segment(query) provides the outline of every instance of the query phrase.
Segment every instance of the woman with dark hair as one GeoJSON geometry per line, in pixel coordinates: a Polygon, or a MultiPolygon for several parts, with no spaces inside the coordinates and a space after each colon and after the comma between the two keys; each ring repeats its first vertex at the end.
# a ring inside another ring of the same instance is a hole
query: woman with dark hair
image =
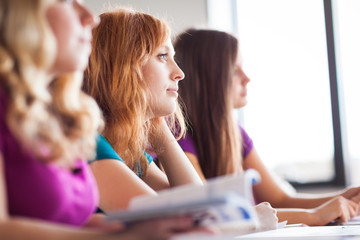
{"type": "Polygon", "coordinates": [[[344,222],[357,215],[359,207],[360,195],[360,188],[349,188],[337,193],[322,195],[316,195],[290,194],[282,188],[262,162],[257,153],[250,138],[244,130],[236,121],[233,115],[233,109],[241,108],[247,104],[247,85],[250,80],[242,69],[239,55],[238,40],[230,34],[224,32],[212,30],[199,30],[191,29],[178,36],[174,44],[177,62],[185,74],[186,80],[180,85],[179,93],[185,105],[185,109],[189,119],[189,127],[188,134],[184,139],[180,139],[179,143],[203,180],[218,176],[235,173],[252,168],[257,170],[261,174],[262,181],[254,187],[254,194],[257,201],[266,201],[277,208],[279,221],[288,220],[288,223],[304,223],[308,225],[324,225],[334,220],[344,222]]]}

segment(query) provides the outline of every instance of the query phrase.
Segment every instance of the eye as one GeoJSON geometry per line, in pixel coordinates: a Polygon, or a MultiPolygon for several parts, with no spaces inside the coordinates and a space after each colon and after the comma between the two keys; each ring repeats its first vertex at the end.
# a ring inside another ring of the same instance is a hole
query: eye
{"type": "Polygon", "coordinates": [[[240,75],[240,69],[236,67],[233,72],[233,75],[240,75]]]}
{"type": "Polygon", "coordinates": [[[168,60],[168,54],[166,53],[162,54],[159,54],[158,56],[161,60],[166,61],[168,60]]]}

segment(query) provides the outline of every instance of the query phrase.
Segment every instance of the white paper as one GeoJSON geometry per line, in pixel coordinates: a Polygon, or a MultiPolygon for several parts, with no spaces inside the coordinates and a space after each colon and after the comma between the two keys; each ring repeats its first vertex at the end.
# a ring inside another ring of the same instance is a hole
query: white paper
{"type": "Polygon", "coordinates": [[[244,174],[218,177],[208,181],[204,186],[192,185],[182,186],[160,191],[157,196],[141,196],[134,198],[131,202],[128,210],[124,211],[117,211],[109,214],[106,220],[119,220],[126,223],[130,223],[142,220],[167,216],[190,214],[202,225],[210,225],[219,223],[244,222],[244,226],[257,224],[257,217],[253,205],[252,184],[261,180],[259,174],[254,170],[248,170],[244,174]]]}

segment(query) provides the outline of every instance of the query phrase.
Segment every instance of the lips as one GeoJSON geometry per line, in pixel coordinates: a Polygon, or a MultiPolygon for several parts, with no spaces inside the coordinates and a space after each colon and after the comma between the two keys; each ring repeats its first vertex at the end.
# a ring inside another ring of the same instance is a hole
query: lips
{"type": "Polygon", "coordinates": [[[171,95],[169,96],[174,96],[176,99],[178,96],[178,88],[169,88],[168,90],[167,88],[167,93],[171,95]]]}
{"type": "Polygon", "coordinates": [[[91,44],[91,38],[80,38],[80,42],[83,43],[87,44],[91,44]]]}
{"type": "Polygon", "coordinates": [[[247,96],[247,91],[246,90],[242,92],[241,95],[242,96],[247,96]]]}
{"type": "Polygon", "coordinates": [[[92,35],[90,30],[90,32],[86,31],[82,34],[80,35],[79,36],[80,42],[85,43],[90,43],[91,45],[92,39],[92,35]]]}
{"type": "Polygon", "coordinates": [[[167,91],[174,92],[178,92],[178,88],[168,88],[167,91]]]}

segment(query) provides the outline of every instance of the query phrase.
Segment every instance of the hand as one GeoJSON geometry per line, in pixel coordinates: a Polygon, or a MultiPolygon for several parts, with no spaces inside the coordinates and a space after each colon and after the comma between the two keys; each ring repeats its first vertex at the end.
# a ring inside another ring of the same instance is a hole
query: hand
{"type": "Polygon", "coordinates": [[[272,208],[269,202],[263,202],[255,206],[255,210],[257,214],[259,222],[257,226],[256,227],[256,231],[263,231],[276,229],[277,227],[278,222],[277,213],[276,209],[272,208]]]}
{"type": "Polygon", "coordinates": [[[360,187],[349,187],[342,191],[339,195],[344,197],[344,198],[352,200],[357,203],[360,203],[360,187]]]}
{"type": "Polygon", "coordinates": [[[168,126],[164,117],[157,117],[150,120],[151,122],[151,127],[149,131],[149,141],[152,147],[155,151],[161,149],[163,145],[164,141],[167,141],[169,137],[175,139],[168,126]]]}
{"type": "Polygon", "coordinates": [[[87,228],[91,228],[100,230],[105,231],[111,231],[109,232],[116,231],[120,231],[124,229],[124,227],[122,223],[114,221],[112,222],[107,223],[104,221],[105,217],[105,215],[100,213],[95,213],[97,214],[93,214],[91,217],[83,227],[87,228]]]}
{"type": "Polygon", "coordinates": [[[360,202],[360,193],[358,193],[358,194],[350,198],[350,200],[358,204],[359,206],[360,202]]]}
{"type": "MultiPolygon", "coordinates": [[[[193,219],[189,217],[170,217],[168,218],[158,219],[154,220],[146,221],[139,223],[133,225],[127,228],[124,233],[127,235],[132,236],[136,239],[141,240],[141,239],[152,240],[152,239],[157,240],[167,239],[171,238],[174,234],[179,233],[188,232],[197,230],[195,226],[193,219]]],[[[199,231],[208,233],[212,231],[205,228],[202,228],[197,231],[199,231]]]]}
{"type": "Polygon", "coordinates": [[[340,222],[346,222],[357,215],[359,208],[359,204],[342,196],[338,196],[330,200],[316,208],[315,208],[313,213],[315,221],[313,225],[324,225],[334,220],[340,222]]]}

